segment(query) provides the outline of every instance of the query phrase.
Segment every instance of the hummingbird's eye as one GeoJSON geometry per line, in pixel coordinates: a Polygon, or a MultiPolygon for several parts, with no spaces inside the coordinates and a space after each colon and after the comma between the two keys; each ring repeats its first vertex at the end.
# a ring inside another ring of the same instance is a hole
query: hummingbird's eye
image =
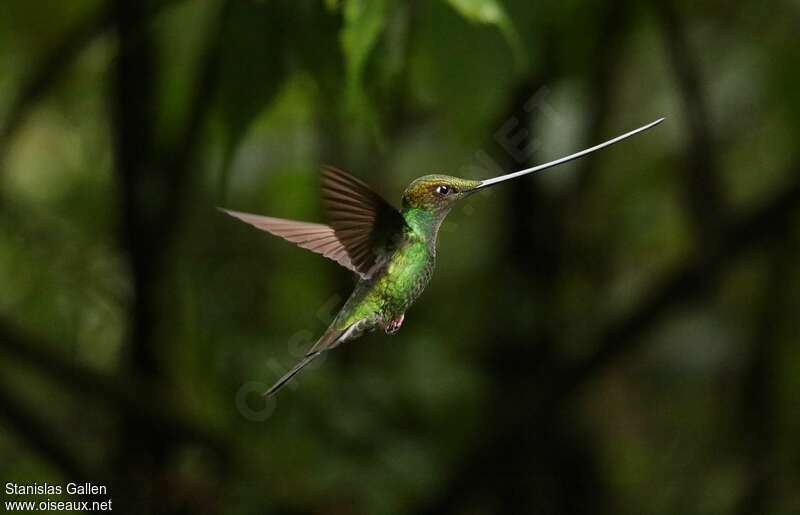
{"type": "Polygon", "coordinates": [[[438,185],[436,189],[436,193],[442,196],[448,195],[451,191],[450,187],[446,185],[438,185]]]}

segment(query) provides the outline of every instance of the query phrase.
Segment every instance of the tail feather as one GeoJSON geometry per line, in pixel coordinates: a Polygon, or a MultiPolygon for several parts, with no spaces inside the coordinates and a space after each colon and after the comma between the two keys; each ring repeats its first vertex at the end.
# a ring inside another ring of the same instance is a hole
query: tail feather
{"type": "Polygon", "coordinates": [[[353,338],[356,330],[360,325],[358,322],[351,325],[345,330],[333,329],[333,326],[326,331],[313,346],[306,355],[308,356],[335,348],[340,344],[353,338]]]}
{"type": "Polygon", "coordinates": [[[336,346],[350,334],[349,330],[342,331],[337,329],[329,328],[319,339],[302,360],[298,363],[263,394],[266,398],[272,396],[304,368],[324,352],[336,346]]]}
{"type": "Polygon", "coordinates": [[[269,397],[275,394],[279,390],[298,373],[320,355],[322,354],[322,350],[308,355],[283,376],[263,394],[265,397],[269,397]]]}

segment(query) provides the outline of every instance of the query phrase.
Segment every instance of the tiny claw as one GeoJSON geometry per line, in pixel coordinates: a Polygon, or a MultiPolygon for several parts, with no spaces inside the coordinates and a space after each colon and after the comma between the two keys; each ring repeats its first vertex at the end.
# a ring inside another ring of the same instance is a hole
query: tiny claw
{"type": "Polygon", "coordinates": [[[405,316],[406,315],[402,314],[400,316],[393,319],[386,325],[385,330],[386,335],[392,335],[396,333],[401,327],[403,323],[405,316]]]}

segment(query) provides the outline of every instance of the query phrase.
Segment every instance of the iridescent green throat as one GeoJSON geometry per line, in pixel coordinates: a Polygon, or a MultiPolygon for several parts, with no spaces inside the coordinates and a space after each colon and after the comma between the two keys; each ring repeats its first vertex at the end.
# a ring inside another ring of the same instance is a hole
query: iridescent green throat
{"type": "Polygon", "coordinates": [[[435,212],[427,209],[419,208],[407,208],[402,211],[402,214],[411,231],[426,242],[432,254],[435,256],[437,235],[440,227],[449,210],[442,212],[435,212]]]}

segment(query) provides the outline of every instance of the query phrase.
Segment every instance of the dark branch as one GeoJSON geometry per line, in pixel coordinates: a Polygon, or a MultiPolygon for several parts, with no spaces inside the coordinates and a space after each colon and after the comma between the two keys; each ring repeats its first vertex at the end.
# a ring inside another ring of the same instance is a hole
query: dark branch
{"type": "Polygon", "coordinates": [[[115,164],[122,215],[119,235],[130,269],[133,296],[129,314],[129,330],[125,345],[125,358],[132,374],[152,381],[162,375],[162,365],[156,341],[158,313],[157,296],[158,273],[161,269],[164,243],[159,225],[164,199],[164,173],[157,169],[152,122],[155,106],[154,76],[156,69],[153,57],[154,51],[145,30],[145,12],[142,4],[134,1],[116,0],[114,12],[114,21],[118,34],[118,49],[113,86],[112,107],[115,141],[115,164]]]}
{"type": "Polygon", "coordinates": [[[786,278],[791,276],[797,253],[797,245],[787,245],[773,250],[769,260],[766,283],[762,293],[751,338],[749,362],[742,375],[741,390],[739,402],[739,419],[743,437],[744,459],[747,476],[743,495],[734,511],[743,515],[766,513],[774,493],[776,437],[778,433],[776,423],[778,408],[775,400],[780,398],[780,392],[776,391],[776,379],[782,336],[786,321],[793,321],[792,291],[785,284],[786,278]]]}
{"type": "MultiPolygon", "coordinates": [[[[624,61],[625,47],[631,23],[635,10],[628,1],[618,1],[610,4],[598,26],[599,30],[595,48],[600,49],[593,60],[593,66],[587,78],[587,87],[591,92],[587,115],[587,127],[585,132],[584,145],[586,147],[594,145],[601,140],[609,115],[613,112],[614,106],[613,92],[615,88],[619,69],[624,61]]],[[[598,161],[598,154],[592,154],[578,162],[576,185],[570,195],[573,200],[578,200],[586,194],[596,179],[595,169],[598,161]]],[[[576,211],[570,208],[567,213],[576,211]]]]}
{"type": "MultiPolygon", "coordinates": [[[[168,336],[168,323],[173,307],[166,295],[169,279],[170,254],[174,245],[184,203],[192,186],[189,173],[194,152],[214,89],[220,41],[218,29],[201,69],[201,83],[196,86],[184,132],[171,152],[162,152],[155,140],[157,54],[154,41],[146,27],[146,11],[138,0],[116,0],[114,16],[119,46],[111,95],[115,140],[115,167],[122,218],[119,237],[130,271],[132,296],[128,312],[128,327],[122,371],[123,377],[140,382],[154,404],[165,404],[160,400],[170,389],[170,368],[165,361],[171,340],[168,336]]],[[[150,479],[131,492],[129,501],[150,510],[161,504],[170,463],[179,444],[162,427],[123,411],[119,437],[112,464],[122,484],[143,476],[150,479]]]]}
{"type": "Polygon", "coordinates": [[[189,105],[187,119],[180,138],[176,141],[165,168],[171,172],[166,188],[166,197],[161,218],[162,241],[167,242],[172,240],[179,225],[185,204],[191,193],[189,176],[194,164],[194,154],[217,90],[220,68],[221,53],[224,35],[223,31],[230,9],[233,4],[232,0],[227,0],[223,4],[217,17],[217,23],[208,36],[208,44],[201,61],[195,87],[189,105]]]}
{"type": "Polygon", "coordinates": [[[670,0],[656,3],[670,62],[674,71],[683,108],[684,123],[687,127],[687,145],[685,163],[679,168],[683,170],[684,196],[689,213],[698,231],[697,236],[702,239],[713,237],[723,222],[726,209],[723,187],[719,180],[717,147],[712,128],[712,120],[699,67],[694,61],[695,52],[691,49],[684,25],[676,8],[670,0]]]}

